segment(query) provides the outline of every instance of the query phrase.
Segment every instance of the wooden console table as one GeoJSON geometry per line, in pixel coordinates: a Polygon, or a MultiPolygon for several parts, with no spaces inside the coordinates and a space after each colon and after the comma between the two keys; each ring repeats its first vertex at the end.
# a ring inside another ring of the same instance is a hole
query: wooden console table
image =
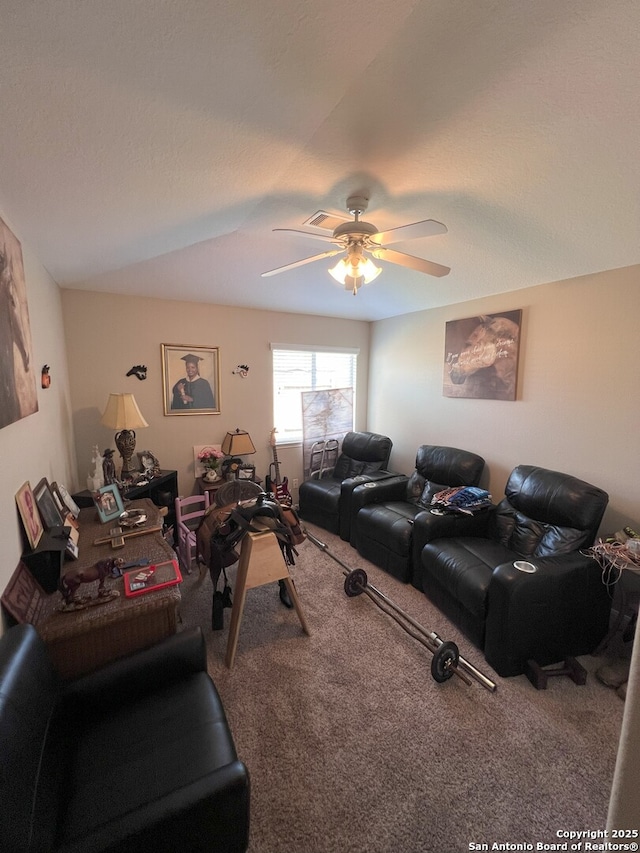
{"type": "MultiPolygon", "coordinates": [[[[160,589],[135,598],[125,598],[123,578],[107,578],[105,588],[119,591],[119,597],[81,610],[64,612],[59,609],[63,600],[60,592],[47,595],[23,563],[19,564],[2,597],[3,604],[14,620],[33,623],[47,645],[58,673],[65,679],[75,678],[118,658],[151,645],[176,632],[177,610],[181,597],[178,586],[160,589]]],[[[95,508],[85,508],[80,511],[79,560],[64,564],[66,569],[92,566],[100,560],[110,557],[121,557],[127,562],[145,558],[157,563],[175,558],[175,553],[159,532],[124,540],[126,547],[114,550],[110,544],[94,545],[94,540],[108,535],[110,526],[99,522],[95,508]]],[[[160,512],[150,499],[132,502],[131,507],[143,508],[148,514],[147,525],[151,527],[162,523],[160,512]]],[[[96,595],[98,580],[80,587],[83,594],[96,595]]]]}
{"type": "MultiPolygon", "coordinates": [[[[178,494],[177,470],[161,470],[159,474],[142,485],[134,485],[120,489],[122,497],[125,502],[146,498],[150,498],[156,506],[167,507],[166,522],[168,526],[175,524],[175,517],[174,502],[178,494]]],[[[89,508],[94,506],[92,493],[86,489],[73,494],[72,497],[79,507],[85,507],[89,508]]]]}

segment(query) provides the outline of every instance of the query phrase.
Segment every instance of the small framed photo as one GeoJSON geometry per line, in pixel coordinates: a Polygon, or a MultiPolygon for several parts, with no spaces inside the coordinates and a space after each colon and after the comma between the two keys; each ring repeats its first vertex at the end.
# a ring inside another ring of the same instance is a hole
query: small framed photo
{"type": "Polygon", "coordinates": [[[99,516],[101,522],[104,523],[111,521],[119,517],[124,510],[123,502],[117,484],[110,484],[93,493],[93,497],[99,516]]]}
{"type": "Polygon", "coordinates": [[[80,513],[80,509],[64,485],[56,482],[55,486],[57,491],[68,510],[73,517],[77,519],[80,513]]]}
{"type": "Polygon", "coordinates": [[[220,384],[219,347],[161,344],[163,394],[164,412],[166,416],[179,415],[220,414],[220,384]]]}
{"type": "Polygon", "coordinates": [[[248,463],[243,463],[237,470],[237,479],[246,480],[254,480],[255,476],[255,466],[248,463]]]}
{"type": "Polygon", "coordinates": [[[58,508],[52,493],[47,478],[42,478],[34,489],[34,495],[36,503],[46,529],[58,528],[64,526],[64,516],[58,508]]]}
{"type": "Polygon", "coordinates": [[[182,576],[176,559],[169,560],[144,568],[131,570],[123,573],[125,596],[132,597],[182,583],[182,576]]]}
{"type": "Polygon", "coordinates": [[[44,530],[43,523],[36,504],[34,495],[29,482],[27,480],[18,491],[15,496],[16,501],[29,544],[32,550],[36,548],[43,534],[44,530]]]}
{"type": "Polygon", "coordinates": [[[158,460],[152,452],[148,450],[144,450],[137,453],[142,472],[148,476],[158,476],[161,470],[160,465],[158,460]]]}
{"type": "Polygon", "coordinates": [[[58,483],[54,482],[50,484],[50,490],[51,492],[57,507],[60,513],[63,517],[67,515],[69,511],[64,502],[58,490],[57,484],[58,483]]]}
{"type": "Polygon", "coordinates": [[[67,539],[65,553],[70,559],[77,560],[79,556],[79,530],[71,526],[68,538],[67,539]]]}

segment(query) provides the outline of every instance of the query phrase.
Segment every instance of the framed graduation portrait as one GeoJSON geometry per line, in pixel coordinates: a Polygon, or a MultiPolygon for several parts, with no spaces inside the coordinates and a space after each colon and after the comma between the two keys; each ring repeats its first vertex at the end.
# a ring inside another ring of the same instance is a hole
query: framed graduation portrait
{"type": "Polygon", "coordinates": [[[180,415],[220,414],[220,388],[219,347],[161,344],[162,364],[163,398],[164,412],[165,416],[180,415]]]}

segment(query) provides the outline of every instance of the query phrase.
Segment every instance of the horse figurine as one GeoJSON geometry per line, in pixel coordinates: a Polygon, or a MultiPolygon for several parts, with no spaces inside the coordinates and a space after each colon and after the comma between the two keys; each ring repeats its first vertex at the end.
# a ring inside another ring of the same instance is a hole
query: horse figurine
{"type": "Polygon", "coordinates": [[[105,602],[120,595],[117,590],[105,590],[104,585],[106,578],[112,574],[113,570],[121,567],[124,563],[123,558],[107,558],[97,562],[95,565],[83,568],[71,569],[61,576],[57,586],[65,601],[63,609],[78,609],[93,604],[105,602]],[[85,583],[89,583],[99,580],[96,597],[78,598],[78,588],[85,583]]]}

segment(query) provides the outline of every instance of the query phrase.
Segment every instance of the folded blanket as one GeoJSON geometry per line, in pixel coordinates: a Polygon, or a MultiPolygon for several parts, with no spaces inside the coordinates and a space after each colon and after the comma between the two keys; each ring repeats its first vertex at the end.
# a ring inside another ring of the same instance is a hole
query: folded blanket
{"type": "Polygon", "coordinates": [[[478,487],[465,486],[445,489],[435,494],[432,499],[431,504],[433,508],[443,511],[458,512],[471,515],[475,512],[492,505],[492,498],[489,492],[478,487]]]}

